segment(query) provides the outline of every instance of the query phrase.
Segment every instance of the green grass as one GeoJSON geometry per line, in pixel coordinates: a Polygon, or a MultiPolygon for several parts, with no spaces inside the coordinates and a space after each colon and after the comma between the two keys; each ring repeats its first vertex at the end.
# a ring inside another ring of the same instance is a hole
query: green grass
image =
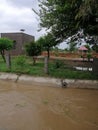
{"type": "Polygon", "coordinates": [[[8,69],[6,66],[6,62],[5,64],[1,57],[0,58],[0,72],[8,72],[20,74],[26,74],[34,76],[46,76],[60,78],[76,79],[90,79],[95,80],[93,79],[98,79],[98,75],[96,75],[91,72],[85,71],[87,72],[81,71],[77,71],[71,68],[67,68],[69,67],[67,66],[62,63],[63,64],[62,66],[60,62],[60,66],[58,63],[52,62],[49,63],[49,75],[46,75],[44,72],[44,64],[43,60],[37,60],[36,64],[34,66],[33,63],[32,58],[28,57],[22,57],[26,59],[25,60],[20,59],[22,58],[20,58],[17,63],[17,57],[14,57],[10,60],[12,61],[11,69],[8,69]],[[21,60],[24,62],[22,64],[21,60]]]}
{"type": "Polygon", "coordinates": [[[56,77],[57,78],[61,77],[62,78],[75,79],[98,79],[98,77],[95,75],[91,73],[93,72],[85,72],[72,70],[66,69],[56,69],[52,71],[51,70],[50,74],[52,77],[56,77]]]}
{"type": "Polygon", "coordinates": [[[27,57],[25,57],[26,61],[25,60],[24,64],[20,64],[18,63],[17,65],[16,61],[17,57],[13,57],[11,61],[12,65],[11,63],[11,69],[9,69],[6,67],[6,63],[4,63],[4,62],[1,58],[0,56],[0,72],[9,72],[22,74],[26,74],[40,76],[44,76],[43,62],[42,61],[38,62],[34,65],[33,66],[33,62],[31,58],[27,57]]]}

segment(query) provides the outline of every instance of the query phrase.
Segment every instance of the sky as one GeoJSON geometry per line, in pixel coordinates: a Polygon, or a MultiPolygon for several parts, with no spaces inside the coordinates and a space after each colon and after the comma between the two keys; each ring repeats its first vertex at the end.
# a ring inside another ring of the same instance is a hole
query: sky
{"type": "Polygon", "coordinates": [[[36,0],[0,0],[0,33],[15,32],[20,32],[21,28],[22,29],[26,30],[23,32],[34,36],[36,41],[39,37],[44,35],[45,34],[45,30],[43,30],[39,32],[38,33],[39,27],[39,21],[38,17],[32,10],[32,8],[38,11],[38,1],[36,0]]]}
{"type": "MultiPolygon", "coordinates": [[[[22,32],[19,30],[23,29],[25,30],[24,33],[32,35],[36,38],[34,39],[37,40],[40,36],[44,36],[45,32],[45,29],[42,29],[42,31],[38,31],[39,29],[39,22],[40,22],[37,15],[32,11],[32,8],[36,10],[37,11],[39,10],[38,5],[38,0],[0,0],[0,33],[17,32],[22,32]]],[[[66,47],[66,43],[65,42],[61,43],[58,47],[61,49],[67,48],[66,47]]]]}

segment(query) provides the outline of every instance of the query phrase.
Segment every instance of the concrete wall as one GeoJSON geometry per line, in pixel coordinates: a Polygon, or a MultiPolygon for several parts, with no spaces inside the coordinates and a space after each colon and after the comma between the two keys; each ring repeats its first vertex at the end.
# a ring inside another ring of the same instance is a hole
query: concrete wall
{"type": "MultiPolygon", "coordinates": [[[[0,73],[0,80],[9,80],[20,83],[27,84],[27,85],[29,84],[33,86],[34,85],[40,85],[40,84],[44,86],[55,87],[62,87],[62,83],[61,79],[57,78],[43,77],[37,77],[25,75],[20,75],[20,76],[16,74],[6,73],[0,73]]],[[[66,82],[67,84],[66,88],[75,88],[90,89],[98,89],[98,80],[80,80],[76,79],[78,80],[74,79],[63,79],[63,82],[66,82]]]]}

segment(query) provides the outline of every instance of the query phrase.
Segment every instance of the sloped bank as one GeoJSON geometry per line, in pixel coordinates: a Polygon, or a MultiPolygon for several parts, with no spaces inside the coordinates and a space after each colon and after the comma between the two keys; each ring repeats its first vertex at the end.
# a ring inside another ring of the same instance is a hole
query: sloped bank
{"type": "Polygon", "coordinates": [[[10,80],[14,82],[29,84],[33,85],[42,84],[43,86],[47,86],[60,87],[76,88],[87,88],[94,89],[98,89],[98,80],[86,80],[70,79],[61,79],[57,78],[45,77],[37,77],[25,75],[21,75],[10,73],[0,73],[0,80],[10,80]]]}

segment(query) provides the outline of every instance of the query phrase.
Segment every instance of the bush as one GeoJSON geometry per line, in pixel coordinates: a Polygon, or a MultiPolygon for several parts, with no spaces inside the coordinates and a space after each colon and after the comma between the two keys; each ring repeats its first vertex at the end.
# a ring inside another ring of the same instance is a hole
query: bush
{"type": "Polygon", "coordinates": [[[56,60],[54,64],[54,68],[57,68],[55,69],[60,68],[64,67],[64,62],[59,60],[56,60]]]}
{"type": "Polygon", "coordinates": [[[15,61],[16,64],[22,67],[24,66],[26,62],[26,58],[23,56],[18,56],[15,61]]]}

